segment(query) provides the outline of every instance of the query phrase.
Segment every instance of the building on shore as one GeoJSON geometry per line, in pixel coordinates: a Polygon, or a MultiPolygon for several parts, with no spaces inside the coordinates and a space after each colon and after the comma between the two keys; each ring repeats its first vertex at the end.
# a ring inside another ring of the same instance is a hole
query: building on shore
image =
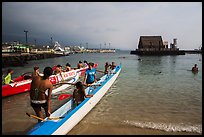
{"type": "Polygon", "coordinates": [[[7,52],[14,52],[21,53],[19,52],[29,53],[31,48],[33,47],[30,45],[15,43],[11,43],[9,44],[2,44],[2,50],[3,54],[5,52],[9,53],[7,52]]]}
{"type": "Polygon", "coordinates": [[[114,49],[106,49],[86,48],[82,46],[77,45],[67,46],[61,46],[58,41],[55,41],[52,46],[48,45],[41,46],[26,44],[20,44],[20,42],[16,42],[2,43],[2,53],[32,53],[30,54],[44,53],[57,54],[66,55],[66,56],[70,54],[81,53],[114,53],[117,51],[114,49]]]}
{"type": "Polygon", "coordinates": [[[179,49],[177,46],[177,38],[173,39],[173,43],[170,43],[170,48],[168,48],[168,41],[163,41],[161,36],[140,36],[138,47],[139,48],[135,50],[130,52],[130,54],[145,55],[185,55],[185,52],[180,50],[179,49]]]}

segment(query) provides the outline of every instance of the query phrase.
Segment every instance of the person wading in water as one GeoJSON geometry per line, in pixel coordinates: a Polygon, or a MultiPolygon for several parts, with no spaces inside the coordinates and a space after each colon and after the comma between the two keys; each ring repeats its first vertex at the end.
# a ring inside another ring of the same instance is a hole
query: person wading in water
{"type": "MultiPolygon", "coordinates": [[[[53,87],[52,83],[50,82],[49,77],[50,76],[52,75],[53,71],[51,67],[46,67],[43,72],[44,74],[44,76],[43,77],[37,76],[38,77],[33,77],[31,84],[30,91],[30,101],[31,105],[35,112],[38,117],[43,118],[43,115],[42,108],[44,108],[46,116],[47,117],[49,117],[51,113],[51,95],[53,87]],[[48,93],[46,96],[45,92],[49,92],[48,93]]],[[[38,120],[39,123],[42,120],[38,120]]]]}

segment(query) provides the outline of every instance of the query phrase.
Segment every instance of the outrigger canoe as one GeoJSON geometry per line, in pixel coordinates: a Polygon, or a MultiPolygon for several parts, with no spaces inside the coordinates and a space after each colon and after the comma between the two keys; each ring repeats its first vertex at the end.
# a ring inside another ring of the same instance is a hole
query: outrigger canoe
{"type": "MultiPolygon", "coordinates": [[[[2,97],[10,96],[13,95],[29,91],[30,89],[30,87],[32,80],[31,78],[22,80],[19,79],[25,78],[21,76],[15,79],[16,82],[5,85],[2,85],[2,97]]],[[[68,72],[62,72],[62,77],[63,75],[64,80],[67,80],[76,76],[77,73],[80,73],[80,76],[83,75],[88,67],[84,67],[84,68],[72,70],[68,72]]],[[[62,78],[59,73],[58,75],[52,75],[49,77],[49,81],[50,80],[52,84],[55,84],[62,81],[62,78]]],[[[94,64],[94,67],[97,67],[98,65],[99,64],[94,64]]]]}
{"type": "Polygon", "coordinates": [[[77,124],[85,117],[88,113],[100,100],[105,94],[117,78],[121,70],[122,66],[121,64],[115,68],[112,74],[106,74],[102,77],[100,79],[94,86],[87,87],[85,90],[87,94],[93,94],[93,97],[89,98],[86,98],[82,103],[75,107],[73,103],[73,99],[72,98],[58,109],[51,114],[50,117],[51,119],[46,118],[41,122],[35,125],[28,133],[30,135],[65,135],[77,124]],[[96,85],[100,84],[100,86],[96,85]]]}

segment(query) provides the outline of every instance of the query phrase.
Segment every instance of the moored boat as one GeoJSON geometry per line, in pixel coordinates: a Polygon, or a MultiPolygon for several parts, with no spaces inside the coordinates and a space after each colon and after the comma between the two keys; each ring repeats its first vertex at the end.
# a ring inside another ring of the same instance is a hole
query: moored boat
{"type": "Polygon", "coordinates": [[[60,108],[53,112],[50,116],[52,119],[45,118],[44,121],[41,122],[35,125],[28,133],[30,135],[64,135],[68,133],[73,127],[85,117],[88,113],[100,100],[105,94],[117,78],[121,70],[122,66],[121,64],[114,69],[113,73],[109,74],[106,74],[102,77],[100,79],[96,84],[95,82],[95,86],[88,87],[85,89],[86,93],[91,94],[94,96],[90,98],[86,98],[82,103],[75,107],[73,103],[73,99],[71,99],[66,103],[60,107],[60,108]]]}

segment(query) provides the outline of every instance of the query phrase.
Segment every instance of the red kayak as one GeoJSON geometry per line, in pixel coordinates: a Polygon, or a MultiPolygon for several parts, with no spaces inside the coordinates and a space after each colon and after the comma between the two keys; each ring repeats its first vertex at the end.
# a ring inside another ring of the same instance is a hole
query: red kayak
{"type": "MultiPolygon", "coordinates": [[[[14,79],[15,82],[13,83],[11,83],[7,85],[3,85],[2,88],[2,97],[10,96],[13,95],[29,91],[30,90],[30,86],[32,81],[31,74],[29,75],[22,75],[14,79]]],[[[76,76],[76,73],[80,73],[80,76],[84,75],[85,71],[89,68],[87,67],[79,69],[68,71],[70,72],[63,72],[62,75],[64,79],[65,80],[66,80],[72,77],[76,76]]],[[[61,81],[62,81],[62,79],[60,75],[51,75],[50,78],[49,78],[52,84],[55,84],[61,81]]],[[[98,66],[98,64],[94,64],[94,68],[98,66]]]]}

